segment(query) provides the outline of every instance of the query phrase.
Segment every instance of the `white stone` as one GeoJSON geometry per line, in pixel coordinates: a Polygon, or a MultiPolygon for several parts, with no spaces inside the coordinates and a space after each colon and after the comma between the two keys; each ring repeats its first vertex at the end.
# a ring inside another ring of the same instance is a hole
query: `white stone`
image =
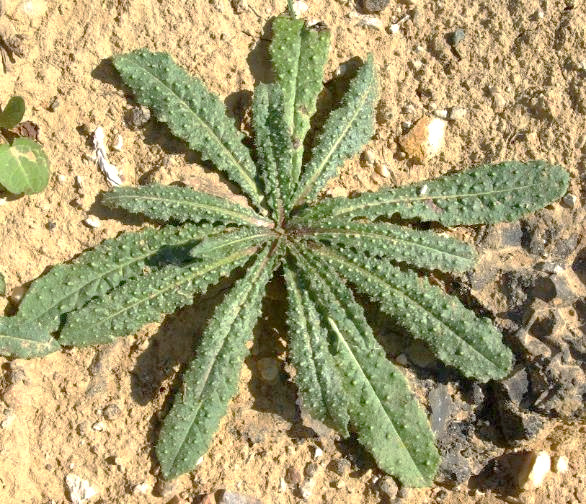
{"type": "Polygon", "coordinates": [[[454,120],[461,120],[465,118],[467,114],[467,109],[460,107],[451,107],[449,115],[449,119],[454,120]]]}
{"type": "Polygon", "coordinates": [[[568,457],[564,456],[559,456],[555,462],[554,469],[555,472],[561,474],[566,473],[569,469],[569,461],[568,457]]]}
{"type": "Polygon", "coordinates": [[[138,484],[133,487],[132,491],[134,495],[143,494],[147,494],[151,492],[153,487],[152,485],[147,482],[143,482],[143,483],[138,484]]]}
{"type": "Polygon", "coordinates": [[[112,149],[115,151],[121,151],[123,147],[123,139],[122,135],[118,134],[115,138],[115,139],[112,145],[112,149]]]}
{"type": "Polygon", "coordinates": [[[314,458],[316,459],[321,457],[322,455],[323,457],[323,450],[321,448],[317,447],[316,446],[314,453],[314,458]]]}
{"type": "Polygon", "coordinates": [[[442,119],[447,119],[448,117],[448,111],[445,109],[437,109],[439,110],[434,110],[434,112],[433,112],[436,117],[438,117],[442,119]]]}
{"type": "Polygon", "coordinates": [[[428,129],[428,142],[429,148],[428,153],[429,157],[434,157],[440,152],[443,147],[446,127],[446,122],[438,118],[432,120],[429,124],[428,129]]]}
{"type": "Polygon", "coordinates": [[[399,32],[400,30],[400,25],[396,23],[394,23],[389,26],[388,30],[390,34],[395,34],[399,32]]]}
{"type": "Polygon", "coordinates": [[[302,17],[309,9],[308,5],[305,2],[301,1],[295,1],[293,4],[293,10],[295,14],[296,17],[302,17]]]}
{"type": "Polygon", "coordinates": [[[95,496],[98,494],[97,490],[92,487],[89,482],[74,474],[72,472],[66,476],[66,485],[69,492],[69,498],[73,504],[85,504],[95,496]]]}
{"type": "Polygon", "coordinates": [[[101,226],[101,222],[99,218],[96,216],[89,216],[83,221],[88,227],[93,228],[98,228],[101,226]]]}
{"type": "Polygon", "coordinates": [[[375,166],[375,172],[381,176],[385,178],[389,178],[390,176],[390,172],[387,166],[387,165],[380,163],[376,163],[375,166]]]}
{"type": "Polygon", "coordinates": [[[536,453],[534,452],[529,454],[518,475],[518,484],[521,489],[526,490],[534,489],[540,487],[551,469],[551,457],[547,452],[543,451],[536,453]]]}

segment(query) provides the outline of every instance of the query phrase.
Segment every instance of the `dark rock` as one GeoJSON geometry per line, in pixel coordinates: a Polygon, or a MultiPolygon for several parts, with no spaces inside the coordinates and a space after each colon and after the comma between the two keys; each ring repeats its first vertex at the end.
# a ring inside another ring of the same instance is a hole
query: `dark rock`
{"type": "Polygon", "coordinates": [[[336,459],[331,462],[328,467],[329,469],[338,475],[344,477],[350,472],[352,467],[350,461],[343,459],[336,459]]]}
{"type": "Polygon", "coordinates": [[[483,403],[485,399],[485,395],[483,390],[481,386],[477,383],[474,383],[472,387],[472,391],[471,398],[473,403],[477,405],[479,405],[483,403]]]}
{"type": "Polygon", "coordinates": [[[538,216],[532,216],[523,220],[521,224],[523,231],[523,245],[526,250],[532,254],[539,256],[544,255],[554,241],[558,238],[561,233],[563,228],[562,224],[555,219],[550,213],[544,213],[538,216]]]}
{"type": "Polygon", "coordinates": [[[501,381],[498,387],[502,389],[507,399],[517,404],[521,403],[524,397],[529,392],[529,378],[526,369],[522,368],[505,380],[501,381]]]}
{"type": "Polygon", "coordinates": [[[586,248],[582,248],[577,254],[572,265],[572,269],[576,275],[585,286],[586,284],[586,248]]]}
{"type": "Polygon", "coordinates": [[[144,126],[150,119],[151,115],[150,110],[146,107],[141,106],[137,106],[127,111],[125,115],[125,122],[127,126],[131,129],[135,130],[140,128],[144,126]]]}
{"type": "Polygon", "coordinates": [[[317,473],[319,469],[319,465],[318,464],[314,462],[310,462],[305,466],[304,470],[304,474],[307,478],[311,478],[317,473]]]}
{"type": "Polygon", "coordinates": [[[364,10],[370,13],[374,13],[379,12],[386,8],[390,2],[390,0],[362,0],[362,6],[364,10]]]}
{"type": "Polygon", "coordinates": [[[105,407],[103,411],[103,415],[105,419],[110,421],[115,419],[119,417],[120,416],[122,412],[120,408],[115,404],[110,404],[105,407]]]}
{"type": "Polygon", "coordinates": [[[50,112],[54,112],[60,105],[59,99],[56,95],[51,101],[48,107],[48,109],[50,112]]]}
{"type": "Polygon", "coordinates": [[[460,27],[453,32],[448,35],[448,42],[451,46],[455,47],[461,42],[465,39],[466,31],[460,27]]]}
{"type": "Polygon", "coordinates": [[[406,499],[409,497],[410,493],[410,488],[403,486],[401,486],[397,495],[397,498],[400,499],[406,499]]]}
{"type": "Polygon", "coordinates": [[[438,471],[438,475],[437,476],[439,480],[451,483],[457,485],[467,481],[471,475],[471,468],[467,459],[457,452],[451,452],[446,455],[443,455],[438,471]]]}
{"type": "Polygon", "coordinates": [[[540,312],[536,317],[529,329],[530,334],[542,340],[546,340],[559,330],[565,323],[559,311],[555,309],[551,309],[540,312]]]}
{"type": "Polygon", "coordinates": [[[513,442],[521,440],[527,440],[533,438],[540,432],[544,425],[542,418],[538,415],[531,413],[527,413],[523,411],[515,404],[509,401],[500,401],[497,406],[498,411],[499,425],[501,431],[505,439],[509,442],[513,442]]]}
{"type": "Polygon", "coordinates": [[[550,254],[552,256],[559,260],[565,261],[568,257],[572,255],[577,247],[579,238],[577,234],[565,239],[556,240],[553,244],[550,254]]]}
{"type": "Polygon", "coordinates": [[[379,481],[377,486],[380,493],[382,497],[387,499],[390,501],[394,500],[397,496],[399,489],[397,484],[393,478],[389,476],[383,476],[379,481]]]}
{"type": "Polygon", "coordinates": [[[285,473],[285,481],[290,484],[295,485],[301,484],[302,478],[300,473],[295,467],[291,466],[289,467],[288,467],[285,473]]]}
{"type": "Polygon", "coordinates": [[[501,289],[507,300],[508,309],[510,310],[521,307],[531,299],[529,295],[533,286],[534,286],[537,275],[536,273],[530,270],[523,270],[519,271],[509,271],[504,273],[501,278],[501,289]]]}
{"type": "Polygon", "coordinates": [[[515,222],[510,224],[502,224],[494,226],[489,226],[480,243],[482,246],[493,249],[499,249],[503,247],[520,247],[523,239],[523,231],[519,222],[515,222]]]}
{"type": "Polygon", "coordinates": [[[438,437],[446,431],[446,424],[452,413],[455,406],[446,385],[439,385],[429,393],[428,398],[431,411],[430,421],[432,429],[438,437]]]}
{"type": "Polygon", "coordinates": [[[217,504],[263,504],[262,501],[252,497],[242,495],[224,490],[222,491],[218,500],[217,499],[217,504]]]}
{"type": "Polygon", "coordinates": [[[57,226],[55,222],[51,221],[48,221],[46,225],[46,228],[50,231],[54,230],[56,227],[57,226]]]}

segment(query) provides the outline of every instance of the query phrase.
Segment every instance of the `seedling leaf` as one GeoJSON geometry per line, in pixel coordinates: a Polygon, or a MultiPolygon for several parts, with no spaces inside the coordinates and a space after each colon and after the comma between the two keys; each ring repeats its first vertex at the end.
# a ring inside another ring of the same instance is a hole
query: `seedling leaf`
{"type": "Polygon", "coordinates": [[[26,138],[16,138],[12,144],[0,144],[0,185],[13,194],[31,194],[41,192],[47,185],[49,178],[49,161],[41,146],[33,140],[26,138]]]}
{"type": "Polygon", "coordinates": [[[8,102],[5,108],[0,113],[0,128],[10,129],[13,128],[19,124],[24,116],[25,110],[25,103],[23,98],[19,96],[13,96],[8,102]]]}

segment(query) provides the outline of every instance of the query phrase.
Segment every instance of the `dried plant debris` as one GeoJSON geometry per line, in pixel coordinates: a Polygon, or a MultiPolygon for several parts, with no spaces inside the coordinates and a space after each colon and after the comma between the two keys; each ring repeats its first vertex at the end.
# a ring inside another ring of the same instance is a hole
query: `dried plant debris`
{"type": "Polygon", "coordinates": [[[167,186],[117,187],[104,195],[101,202],[166,224],[160,228],[148,228],[106,241],[69,264],[60,265],[33,282],[14,317],[1,319],[0,354],[28,358],[56,350],[58,346],[88,346],[111,342],[194,302],[194,297],[237,270],[239,278],[225,294],[203,332],[196,357],[186,369],[180,389],[162,427],[155,451],[164,477],[169,480],[193,469],[207,450],[232,397],[237,393],[239,376],[261,309],[267,283],[275,274],[283,277],[287,288],[288,355],[303,408],[319,422],[347,437],[352,431],[382,469],[408,486],[427,486],[433,482],[440,459],[425,411],[418,403],[401,371],[386,356],[354,295],[355,290],[378,302],[382,311],[430,348],[437,358],[469,378],[483,382],[504,378],[510,371],[513,355],[492,323],[430,283],[421,270],[465,271],[474,267],[475,249],[459,240],[416,228],[417,221],[434,222],[449,226],[512,221],[565,195],[569,176],[563,168],[542,162],[509,162],[475,168],[417,184],[344,198],[320,198],[322,189],[345,161],[360,152],[373,135],[378,86],[372,55],[359,68],[338,108],[331,112],[306,163],[303,148],[322,83],[329,41],[328,30],[316,31],[295,18],[279,17],[274,21],[271,52],[277,83],[256,85],[252,112],[257,156],[253,157],[219,99],[165,54],[141,50],[114,56],[114,65],[141,105],[149,107],[155,117],[240,187],[250,207],[188,187],[167,186]],[[398,224],[387,221],[395,215],[398,224]]]}

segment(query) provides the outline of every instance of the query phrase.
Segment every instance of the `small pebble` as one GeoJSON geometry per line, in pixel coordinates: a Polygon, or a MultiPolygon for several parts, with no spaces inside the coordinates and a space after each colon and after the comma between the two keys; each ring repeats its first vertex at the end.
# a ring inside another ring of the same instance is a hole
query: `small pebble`
{"type": "Polygon", "coordinates": [[[464,29],[460,28],[458,28],[453,32],[449,35],[448,40],[450,44],[454,47],[464,40],[466,34],[464,29]]]}
{"type": "Polygon", "coordinates": [[[314,458],[316,459],[321,457],[322,455],[323,457],[323,450],[321,448],[317,447],[316,446],[314,453],[314,458]]]}
{"type": "Polygon", "coordinates": [[[380,493],[384,496],[390,501],[393,501],[396,497],[399,490],[398,486],[393,478],[389,476],[384,476],[386,477],[381,478],[378,484],[378,488],[380,493]]]}
{"type": "Polygon", "coordinates": [[[301,1],[296,1],[294,2],[293,3],[293,10],[295,14],[296,17],[299,18],[306,14],[309,9],[308,5],[305,2],[301,1]]]}
{"type": "Polygon", "coordinates": [[[94,497],[98,493],[97,490],[92,487],[89,482],[74,474],[67,474],[65,481],[67,487],[70,500],[73,504],[85,504],[94,497]]]}
{"type": "Polygon", "coordinates": [[[445,136],[446,122],[438,117],[432,118],[425,116],[416,122],[412,129],[400,138],[399,143],[407,155],[417,163],[422,164],[427,160],[438,155],[443,148],[445,141],[445,136]]]}
{"type": "Polygon", "coordinates": [[[138,484],[133,487],[132,492],[135,495],[144,494],[148,494],[152,490],[152,486],[151,484],[147,482],[143,482],[143,483],[138,484]]]}
{"type": "Polygon", "coordinates": [[[115,404],[111,404],[107,406],[106,406],[103,411],[102,413],[105,419],[109,421],[113,420],[119,417],[122,413],[120,408],[115,404]]]}
{"type": "Polygon", "coordinates": [[[368,12],[373,13],[379,12],[386,8],[391,0],[363,0],[362,3],[363,8],[368,12]]]}
{"type": "Polygon", "coordinates": [[[179,492],[180,488],[179,487],[179,483],[175,480],[167,481],[162,479],[158,479],[156,483],[153,490],[153,494],[158,497],[168,497],[179,492]]]}
{"type": "Polygon", "coordinates": [[[47,229],[50,231],[54,230],[56,227],[56,223],[52,221],[48,221],[46,225],[47,229]]]}
{"type": "Polygon", "coordinates": [[[377,18],[373,17],[366,16],[362,18],[361,18],[359,22],[358,21],[358,26],[362,26],[370,28],[374,28],[379,30],[383,30],[383,24],[381,20],[377,18]]]}
{"type": "Polygon", "coordinates": [[[492,94],[492,105],[493,109],[497,112],[499,112],[503,111],[506,105],[506,100],[503,95],[499,92],[496,92],[492,94]]]}
{"type": "Polygon", "coordinates": [[[568,208],[574,208],[576,205],[577,201],[577,197],[574,195],[570,193],[568,193],[563,197],[561,201],[564,206],[568,208]]]}
{"type": "Polygon", "coordinates": [[[526,490],[531,490],[540,487],[543,483],[547,475],[551,469],[551,457],[547,452],[542,451],[537,453],[533,452],[528,454],[526,459],[518,474],[518,484],[521,489],[526,490]]]}
{"type": "Polygon", "coordinates": [[[399,32],[400,30],[400,25],[396,23],[389,25],[388,32],[391,34],[395,34],[399,32]]]}
{"type": "Polygon", "coordinates": [[[127,111],[125,115],[125,121],[127,125],[130,129],[138,129],[145,125],[150,119],[151,115],[150,111],[147,107],[141,106],[137,106],[127,111]]]}
{"type": "Polygon", "coordinates": [[[313,477],[318,471],[319,470],[319,466],[318,464],[314,462],[310,462],[305,466],[304,471],[304,475],[309,478],[313,477]]]}
{"type": "Polygon", "coordinates": [[[300,473],[296,468],[291,466],[292,467],[288,467],[285,473],[285,481],[290,484],[294,485],[298,485],[302,481],[302,477],[300,473]]]}
{"type": "Polygon", "coordinates": [[[385,178],[389,178],[390,176],[390,172],[387,166],[387,165],[380,163],[376,163],[375,166],[375,172],[381,176],[385,178]]]}
{"type": "Polygon", "coordinates": [[[467,109],[460,107],[452,107],[450,110],[449,115],[449,119],[454,121],[461,120],[465,118],[467,114],[467,109]]]}
{"type": "Polygon", "coordinates": [[[90,216],[83,220],[83,223],[89,227],[95,229],[100,227],[101,223],[100,219],[96,216],[90,216]]]}
{"type": "Polygon", "coordinates": [[[569,461],[568,457],[564,456],[559,456],[555,461],[554,467],[554,471],[561,474],[566,473],[569,469],[569,461]]]}
{"type": "Polygon", "coordinates": [[[103,423],[99,422],[97,422],[92,425],[92,429],[95,431],[99,432],[104,431],[104,427],[103,423]]]}
{"type": "Polygon", "coordinates": [[[438,109],[433,112],[435,116],[440,118],[443,119],[447,119],[448,117],[448,110],[444,109],[438,109]]]}
{"type": "Polygon", "coordinates": [[[343,477],[347,475],[351,470],[351,462],[346,459],[337,459],[332,461],[329,468],[336,474],[343,477]]]}
{"type": "Polygon", "coordinates": [[[362,157],[363,157],[364,164],[365,163],[370,166],[374,165],[375,161],[376,161],[376,157],[373,151],[369,149],[368,149],[366,150],[365,150],[362,157]]]}
{"type": "Polygon", "coordinates": [[[66,176],[62,174],[58,174],[57,177],[58,182],[60,183],[64,183],[67,179],[67,177],[66,176]]]}

